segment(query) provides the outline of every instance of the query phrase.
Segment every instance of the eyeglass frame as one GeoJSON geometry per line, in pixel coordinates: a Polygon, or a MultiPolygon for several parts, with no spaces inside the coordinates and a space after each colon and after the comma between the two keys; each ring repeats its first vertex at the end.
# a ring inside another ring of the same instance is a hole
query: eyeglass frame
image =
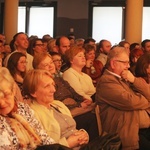
{"type": "Polygon", "coordinates": [[[113,60],[119,62],[120,62],[126,65],[129,65],[131,63],[128,61],[117,60],[113,60]]]}

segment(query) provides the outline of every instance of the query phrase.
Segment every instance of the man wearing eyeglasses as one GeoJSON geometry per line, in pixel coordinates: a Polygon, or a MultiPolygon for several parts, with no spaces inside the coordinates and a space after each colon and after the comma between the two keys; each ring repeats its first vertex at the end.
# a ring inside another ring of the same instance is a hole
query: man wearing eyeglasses
{"type": "Polygon", "coordinates": [[[124,47],[115,47],[108,53],[108,59],[106,64],[106,68],[96,87],[96,100],[101,109],[100,115],[102,123],[103,130],[109,133],[117,132],[121,138],[122,144],[122,149],[128,150],[141,149],[150,149],[150,120],[148,112],[147,112],[150,107],[150,94],[149,90],[150,88],[148,84],[141,78],[137,78],[133,76],[131,72],[128,70],[130,66],[129,61],[129,57],[124,47]]]}

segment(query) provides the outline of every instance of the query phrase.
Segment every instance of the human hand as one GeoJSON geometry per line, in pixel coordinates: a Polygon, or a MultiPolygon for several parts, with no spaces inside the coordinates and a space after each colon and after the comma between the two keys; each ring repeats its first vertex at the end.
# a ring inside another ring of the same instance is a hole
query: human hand
{"type": "Polygon", "coordinates": [[[88,106],[85,102],[81,102],[80,104],[82,108],[87,108],[88,106]]]}
{"type": "Polygon", "coordinates": [[[83,129],[78,130],[75,134],[75,135],[79,136],[78,141],[79,141],[79,145],[87,144],[89,140],[89,136],[87,132],[83,129]]]}
{"type": "Polygon", "coordinates": [[[89,68],[93,65],[93,61],[89,59],[87,60],[86,61],[86,67],[89,68]]]}
{"type": "Polygon", "coordinates": [[[70,136],[69,137],[67,140],[69,147],[71,148],[75,147],[88,143],[89,139],[89,137],[86,131],[82,129],[75,132],[75,133],[70,136]]]}
{"type": "Polygon", "coordinates": [[[88,106],[92,104],[94,102],[90,99],[86,99],[82,102],[84,103],[88,105],[88,106]]]}
{"type": "Polygon", "coordinates": [[[133,74],[128,70],[124,70],[123,72],[122,70],[121,77],[127,81],[131,82],[132,84],[134,82],[135,78],[133,74]]]}

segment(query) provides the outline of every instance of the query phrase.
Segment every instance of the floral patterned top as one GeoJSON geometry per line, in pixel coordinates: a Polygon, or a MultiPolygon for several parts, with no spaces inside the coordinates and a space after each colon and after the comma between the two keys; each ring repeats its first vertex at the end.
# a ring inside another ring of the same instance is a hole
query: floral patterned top
{"type": "MultiPolygon", "coordinates": [[[[27,105],[29,104],[19,103],[21,102],[17,103],[18,108],[17,109],[16,113],[21,115],[29,124],[30,126],[34,128],[37,135],[41,138],[42,144],[42,145],[46,145],[55,143],[55,141],[51,138],[48,135],[43,128],[39,121],[35,118],[34,113],[34,111],[27,105]]],[[[19,140],[16,135],[16,134],[12,128],[11,127],[8,121],[7,122],[7,117],[1,116],[0,114],[0,150],[23,150],[23,148],[21,148],[19,144],[19,140]]],[[[29,146],[25,149],[28,150],[32,150],[32,149],[29,144],[29,146]]]]}

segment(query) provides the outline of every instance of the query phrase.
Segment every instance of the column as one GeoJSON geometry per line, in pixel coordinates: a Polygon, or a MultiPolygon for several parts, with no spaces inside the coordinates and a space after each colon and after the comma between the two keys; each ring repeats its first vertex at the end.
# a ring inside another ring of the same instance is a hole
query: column
{"type": "Polygon", "coordinates": [[[9,43],[12,39],[14,35],[15,34],[17,33],[18,19],[18,8],[19,0],[5,0],[4,11],[4,33],[6,37],[6,42],[9,43]]]}
{"type": "Polygon", "coordinates": [[[125,40],[129,42],[130,43],[136,42],[141,43],[142,37],[142,24],[143,8],[143,0],[126,0],[126,10],[125,27],[125,40]]]}

